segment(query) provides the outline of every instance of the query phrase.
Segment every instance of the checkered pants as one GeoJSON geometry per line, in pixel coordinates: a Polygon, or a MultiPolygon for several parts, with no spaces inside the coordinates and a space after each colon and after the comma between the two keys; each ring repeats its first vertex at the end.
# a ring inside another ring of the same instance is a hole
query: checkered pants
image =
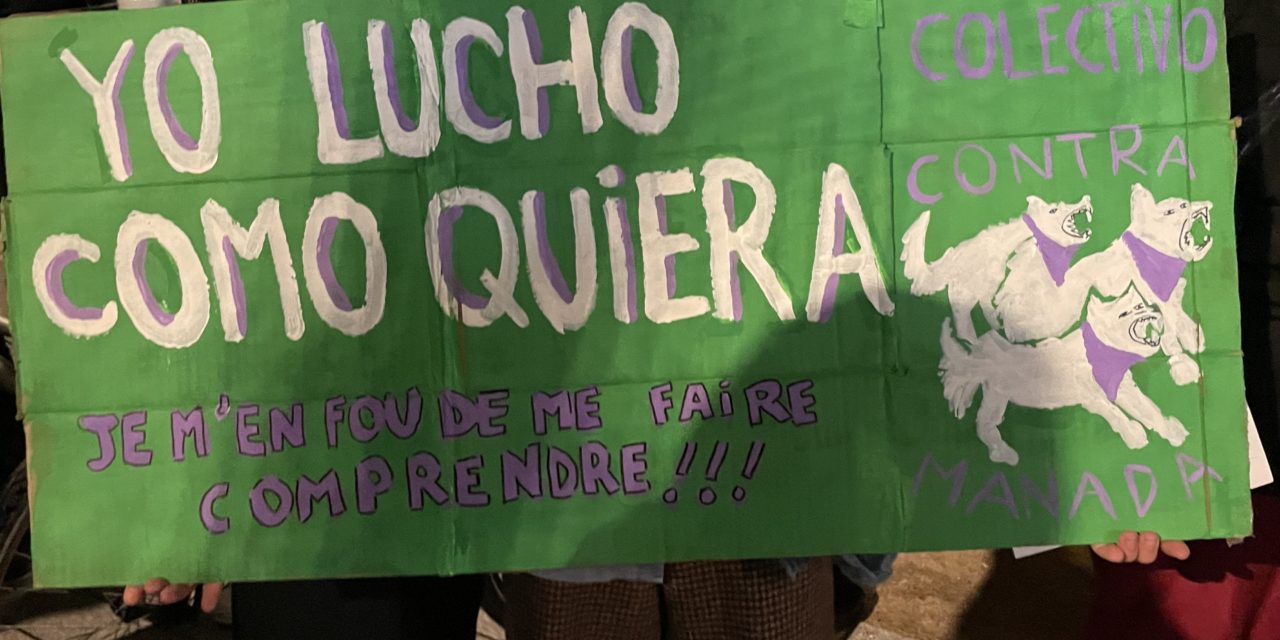
{"type": "Polygon", "coordinates": [[[505,626],[509,640],[830,640],[835,637],[833,569],[830,558],[814,559],[794,578],[777,561],[698,562],[666,565],[663,585],[628,582],[577,584],[550,581],[526,574],[510,574],[503,577],[506,612],[505,626]]]}

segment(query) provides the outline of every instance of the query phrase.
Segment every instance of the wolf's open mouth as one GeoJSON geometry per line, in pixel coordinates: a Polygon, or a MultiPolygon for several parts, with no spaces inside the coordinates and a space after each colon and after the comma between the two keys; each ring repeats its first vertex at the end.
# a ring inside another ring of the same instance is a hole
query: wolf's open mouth
{"type": "Polygon", "coordinates": [[[1158,314],[1146,314],[1133,321],[1130,327],[1130,337],[1136,342],[1152,347],[1160,347],[1164,331],[1163,318],[1158,314]]]}
{"type": "Polygon", "coordinates": [[[1088,239],[1091,235],[1092,211],[1087,207],[1083,207],[1066,216],[1062,224],[1062,230],[1069,236],[1080,239],[1088,239]]]}
{"type": "Polygon", "coordinates": [[[1212,238],[1211,231],[1211,220],[1208,207],[1197,209],[1184,226],[1181,242],[1183,247],[1198,252],[1205,250],[1211,242],[1212,238]]]}

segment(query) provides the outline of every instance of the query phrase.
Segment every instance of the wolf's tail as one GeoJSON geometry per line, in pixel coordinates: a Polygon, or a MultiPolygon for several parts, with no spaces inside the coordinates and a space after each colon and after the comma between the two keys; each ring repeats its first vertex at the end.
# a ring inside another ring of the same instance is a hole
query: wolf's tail
{"type": "Polygon", "coordinates": [[[930,295],[940,291],[945,287],[945,283],[935,278],[932,266],[925,260],[925,240],[932,212],[926,211],[909,228],[903,236],[903,250],[900,258],[904,264],[905,275],[911,282],[911,294],[918,296],[930,295]]]}
{"type": "Polygon", "coordinates": [[[981,384],[980,380],[973,377],[967,370],[972,357],[954,337],[951,318],[947,318],[942,325],[941,342],[943,357],[939,365],[939,372],[943,385],[943,392],[954,415],[958,418],[963,418],[968,409],[972,404],[975,395],[981,384]]]}

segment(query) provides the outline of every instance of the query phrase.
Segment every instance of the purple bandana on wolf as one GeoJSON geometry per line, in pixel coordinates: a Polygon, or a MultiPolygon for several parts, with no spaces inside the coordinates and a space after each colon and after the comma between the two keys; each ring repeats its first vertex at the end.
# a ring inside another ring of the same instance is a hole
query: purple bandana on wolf
{"type": "Polygon", "coordinates": [[[1050,238],[1039,229],[1030,215],[1025,214],[1021,217],[1031,231],[1046,267],[1055,283],[1059,286],[1063,285],[1067,272],[1081,245],[1065,246],[1060,244],[1050,238]]]}
{"type": "Polygon", "coordinates": [[[1123,351],[1107,345],[1100,340],[1087,320],[1081,326],[1086,355],[1094,378],[1111,402],[1115,402],[1119,386],[1130,369],[1137,364],[1145,360],[1143,356],[1123,351]]]}
{"type": "Polygon", "coordinates": [[[1167,302],[1185,271],[1187,264],[1184,260],[1168,255],[1152,247],[1130,232],[1125,232],[1122,238],[1133,256],[1140,275],[1162,301],[1167,302]]]}

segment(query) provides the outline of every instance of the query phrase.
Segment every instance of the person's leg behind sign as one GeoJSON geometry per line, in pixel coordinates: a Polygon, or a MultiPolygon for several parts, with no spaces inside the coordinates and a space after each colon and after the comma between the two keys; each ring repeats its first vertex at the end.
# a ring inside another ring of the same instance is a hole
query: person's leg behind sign
{"type": "Polygon", "coordinates": [[[840,559],[842,573],[837,578],[831,557],[807,560],[699,562],[505,575],[502,580],[507,637],[512,640],[589,639],[714,640],[832,639],[860,622],[875,584],[887,577],[892,556],[852,556],[840,559]],[[836,602],[836,583],[841,580],[857,585],[858,597],[836,602]],[[853,562],[852,578],[844,566],[859,557],[872,562],[853,562]],[[851,615],[837,617],[837,610],[851,610],[851,615]]]}
{"type": "Polygon", "coordinates": [[[633,575],[579,572],[572,576],[547,572],[541,575],[527,574],[505,574],[500,581],[501,596],[504,602],[502,621],[508,640],[662,640],[662,603],[661,584],[633,575]]]}
{"type": "Polygon", "coordinates": [[[684,563],[668,565],[663,589],[669,638],[675,640],[750,640],[832,639],[836,626],[833,571],[831,558],[818,558],[798,563],[791,568],[776,561],[741,561],[684,563]]]}
{"type": "Polygon", "coordinates": [[[236,584],[232,589],[234,640],[274,640],[282,638],[333,639],[376,638],[380,640],[420,639],[433,640],[474,640],[483,584],[483,576],[463,576],[452,578],[394,578],[351,580],[332,580],[236,584]]]}

